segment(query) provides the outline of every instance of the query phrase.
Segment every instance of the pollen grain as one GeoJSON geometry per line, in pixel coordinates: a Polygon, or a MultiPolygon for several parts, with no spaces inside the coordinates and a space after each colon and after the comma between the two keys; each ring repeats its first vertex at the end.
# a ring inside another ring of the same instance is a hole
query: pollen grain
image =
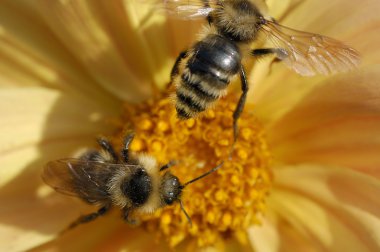
{"type": "Polygon", "coordinates": [[[231,160],[228,159],[233,137],[232,122],[232,114],[237,101],[234,96],[229,95],[220,100],[213,109],[210,109],[197,118],[184,121],[177,119],[172,101],[167,98],[155,99],[139,105],[125,105],[122,121],[125,126],[118,131],[114,138],[115,143],[120,140],[125,132],[133,129],[136,133],[135,138],[131,146],[132,151],[146,152],[156,157],[162,165],[174,159],[178,163],[170,169],[183,183],[200,175],[223,161],[224,165],[215,173],[188,186],[184,189],[182,197],[183,203],[194,224],[190,227],[178,203],[161,209],[150,215],[138,216],[142,221],[142,225],[149,231],[156,233],[159,239],[166,239],[171,247],[175,247],[185,240],[193,243],[194,247],[203,247],[221,242],[226,239],[235,237],[240,241],[247,241],[241,237],[250,225],[259,223],[258,216],[265,210],[265,201],[271,187],[273,178],[270,170],[271,156],[266,143],[264,130],[257,118],[251,113],[253,109],[248,105],[239,120],[240,133],[231,160]]]}

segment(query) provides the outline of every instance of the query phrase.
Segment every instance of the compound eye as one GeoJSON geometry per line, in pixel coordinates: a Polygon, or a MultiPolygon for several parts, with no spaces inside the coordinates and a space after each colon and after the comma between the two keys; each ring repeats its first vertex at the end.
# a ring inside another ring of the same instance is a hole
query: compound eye
{"type": "Polygon", "coordinates": [[[174,201],[175,197],[174,192],[169,192],[164,199],[166,204],[168,205],[172,205],[174,201]]]}

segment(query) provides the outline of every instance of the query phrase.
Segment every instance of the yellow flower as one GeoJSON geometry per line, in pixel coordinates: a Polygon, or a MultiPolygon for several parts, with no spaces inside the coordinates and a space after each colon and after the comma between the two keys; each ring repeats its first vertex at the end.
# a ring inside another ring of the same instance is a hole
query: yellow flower
{"type": "Polygon", "coordinates": [[[47,161],[74,155],[78,149],[91,146],[99,134],[113,136],[115,144],[124,130],[133,125],[138,133],[132,149],[148,151],[162,162],[181,157],[183,163],[171,171],[185,181],[227,156],[231,130],[229,113],[239,94],[236,82],[230,89],[231,94],[198,120],[179,122],[169,112],[172,106],[159,96],[169,80],[170,69],[178,52],[194,41],[199,23],[168,19],[133,1],[72,1],[9,1],[0,2],[0,108],[1,112],[0,179],[0,251],[21,251],[31,249],[35,251],[128,251],[167,250],[171,245],[182,251],[207,246],[211,249],[273,251],[380,251],[380,202],[377,197],[380,192],[380,105],[379,101],[380,73],[380,29],[379,2],[375,0],[300,1],[296,0],[266,1],[269,13],[288,26],[331,36],[348,43],[362,54],[362,65],[358,71],[327,77],[302,78],[281,65],[265,61],[255,64],[249,75],[251,87],[249,103],[241,120],[241,138],[238,142],[234,158],[216,173],[186,188],[182,199],[195,224],[189,228],[177,206],[166,208],[150,216],[142,216],[142,227],[132,228],[122,222],[117,211],[95,221],[77,228],[61,236],[56,235],[80,214],[95,211],[92,207],[53,191],[40,181],[41,169],[47,161]]]}

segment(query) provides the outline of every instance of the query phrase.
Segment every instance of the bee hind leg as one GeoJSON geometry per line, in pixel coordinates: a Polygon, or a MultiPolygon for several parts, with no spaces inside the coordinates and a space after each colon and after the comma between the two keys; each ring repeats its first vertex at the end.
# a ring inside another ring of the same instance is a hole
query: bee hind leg
{"type": "Polygon", "coordinates": [[[259,59],[272,54],[276,55],[276,57],[275,61],[280,61],[287,57],[288,56],[285,50],[281,48],[262,48],[260,49],[255,49],[251,51],[251,55],[255,57],[255,58],[259,58],[259,59]]]}
{"type": "Polygon", "coordinates": [[[237,105],[233,114],[233,142],[230,153],[229,157],[231,160],[232,153],[236,142],[238,137],[238,130],[239,132],[238,125],[238,120],[240,117],[245,105],[246,101],[247,94],[249,89],[248,83],[246,78],[246,74],[244,69],[241,65],[240,75],[242,92],[237,105]]]}
{"type": "Polygon", "coordinates": [[[80,216],[80,217],[69,225],[66,229],[61,232],[61,234],[81,224],[87,223],[90,222],[107,213],[110,208],[110,206],[108,205],[102,207],[96,212],[85,215],[80,216]]]}

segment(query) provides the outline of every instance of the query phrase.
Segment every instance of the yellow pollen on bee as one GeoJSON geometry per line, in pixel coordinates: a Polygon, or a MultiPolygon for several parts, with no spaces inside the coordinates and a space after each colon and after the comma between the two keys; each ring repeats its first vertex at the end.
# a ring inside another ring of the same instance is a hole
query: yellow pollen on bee
{"type": "Polygon", "coordinates": [[[135,138],[131,145],[131,150],[146,153],[155,157],[159,164],[165,164],[174,159],[179,163],[169,170],[183,183],[199,176],[224,161],[223,166],[217,171],[189,185],[183,190],[181,198],[184,207],[192,220],[191,228],[178,203],[166,206],[153,214],[141,214],[136,216],[146,230],[155,234],[159,240],[165,239],[172,248],[176,247],[184,241],[193,241],[195,251],[212,245],[219,244],[232,235],[240,241],[246,241],[245,235],[247,227],[259,223],[259,219],[265,209],[265,201],[271,187],[273,178],[270,168],[270,163],[271,156],[266,142],[264,129],[252,113],[245,113],[251,108],[247,105],[239,121],[239,135],[230,159],[231,146],[233,142],[232,114],[236,106],[236,97],[231,94],[218,101],[215,107],[206,111],[198,117],[187,120],[180,120],[175,117],[172,101],[168,98],[161,98],[137,105],[126,105],[122,117],[124,121],[119,125],[126,125],[115,135],[115,139],[122,139],[125,132],[131,129],[135,130],[135,138]]]}

